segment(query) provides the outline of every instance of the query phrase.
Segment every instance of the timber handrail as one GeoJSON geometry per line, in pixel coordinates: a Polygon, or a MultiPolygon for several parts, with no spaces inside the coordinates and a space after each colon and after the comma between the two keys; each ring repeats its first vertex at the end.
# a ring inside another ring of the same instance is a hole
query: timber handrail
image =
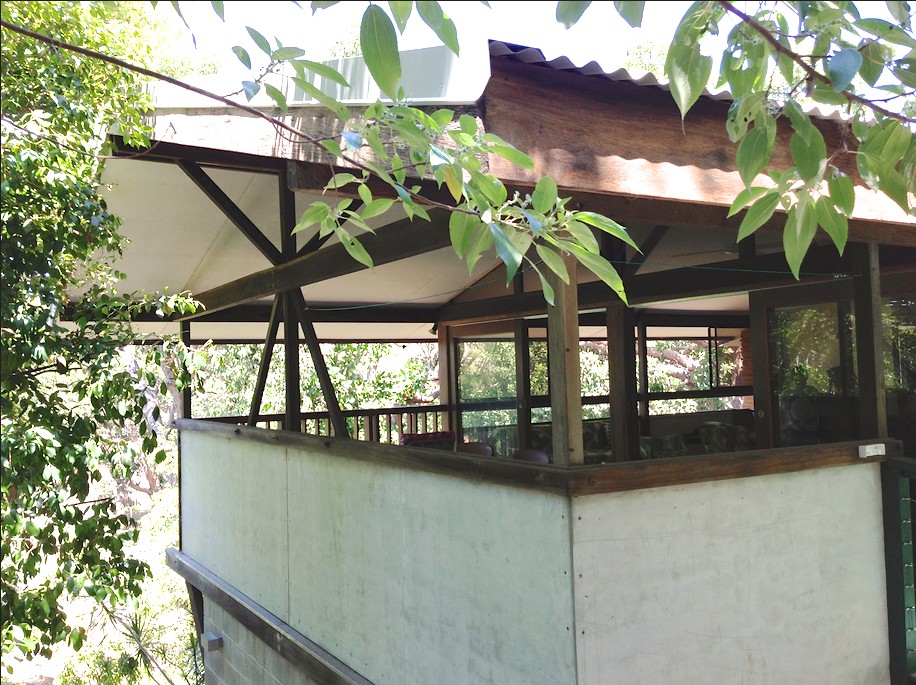
{"type": "Polygon", "coordinates": [[[885,461],[902,455],[902,442],[892,439],[874,439],[816,445],[653,459],[605,464],[566,467],[528,463],[506,458],[484,457],[421,447],[378,444],[277,430],[272,430],[200,420],[180,419],[173,424],[181,431],[210,433],[228,439],[283,446],[378,464],[444,474],[466,479],[556,492],[574,496],[628,491],[658,487],[794,472],[831,467],[861,465],[885,461]],[[886,455],[859,458],[859,445],[885,444],[886,455]]]}

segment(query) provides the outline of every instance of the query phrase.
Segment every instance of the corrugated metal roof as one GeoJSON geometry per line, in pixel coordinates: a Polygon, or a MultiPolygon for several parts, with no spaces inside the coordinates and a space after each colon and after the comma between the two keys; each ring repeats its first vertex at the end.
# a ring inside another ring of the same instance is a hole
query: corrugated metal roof
{"type": "MultiPolygon", "coordinates": [[[[488,44],[491,57],[500,57],[527,64],[538,65],[559,71],[568,71],[587,76],[599,77],[618,82],[630,82],[636,85],[659,88],[666,91],[670,90],[666,81],[661,81],[653,74],[647,71],[640,74],[632,73],[623,67],[609,73],[597,62],[591,61],[583,66],[577,65],[566,56],[560,56],[549,60],[540,49],[491,39],[488,44]]],[[[809,115],[817,118],[839,120],[845,118],[842,112],[832,108],[824,109],[814,106],[805,109],[809,115]]],[[[701,95],[714,100],[728,102],[734,101],[729,90],[712,91],[706,88],[701,95]]]]}

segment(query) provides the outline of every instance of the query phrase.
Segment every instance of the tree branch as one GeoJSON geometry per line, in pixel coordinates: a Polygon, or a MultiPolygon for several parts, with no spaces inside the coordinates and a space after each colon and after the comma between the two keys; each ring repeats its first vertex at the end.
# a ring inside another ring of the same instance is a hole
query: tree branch
{"type": "MultiPolygon", "coordinates": [[[[772,33],[759,24],[756,20],[738,9],[727,0],[718,0],[718,4],[727,12],[735,16],[743,23],[751,28],[772,46],[776,52],[789,58],[795,63],[799,65],[810,78],[818,82],[832,87],[831,80],[806,63],[801,56],[779,43],[772,33]]],[[[896,113],[879,106],[875,102],[844,89],[839,93],[851,103],[859,103],[884,116],[906,123],[916,123],[916,119],[907,117],[901,114],[896,113]]]]}
{"type": "MultiPolygon", "coordinates": [[[[10,23],[0,18],[0,26],[15,32],[55,47],[63,49],[125,69],[178,87],[238,109],[270,123],[276,128],[289,133],[327,152],[320,144],[321,139],[313,137],[256,108],[238,102],[157,72],[93,50],[70,44],[10,23]]],[[[474,213],[427,198],[422,195],[412,192],[406,186],[398,184],[406,193],[422,204],[451,211],[474,213]]],[[[343,155],[339,157],[359,170],[369,173],[374,172],[356,159],[343,155]]]]}

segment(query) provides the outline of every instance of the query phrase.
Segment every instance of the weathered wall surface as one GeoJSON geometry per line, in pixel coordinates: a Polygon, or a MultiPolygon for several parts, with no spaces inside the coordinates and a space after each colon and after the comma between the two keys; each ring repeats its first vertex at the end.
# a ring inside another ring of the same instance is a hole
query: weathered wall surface
{"type": "Polygon", "coordinates": [[[564,495],[503,486],[336,456],[315,450],[277,446],[184,431],[182,471],[184,552],[377,685],[498,683],[508,685],[575,683],[569,501],[564,495]]]}
{"type": "Polygon", "coordinates": [[[888,683],[888,645],[879,464],[853,466],[576,498],[573,507],[579,685],[679,683],[693,685],[776,685],[831,682],[853,685],[888,683]]]}

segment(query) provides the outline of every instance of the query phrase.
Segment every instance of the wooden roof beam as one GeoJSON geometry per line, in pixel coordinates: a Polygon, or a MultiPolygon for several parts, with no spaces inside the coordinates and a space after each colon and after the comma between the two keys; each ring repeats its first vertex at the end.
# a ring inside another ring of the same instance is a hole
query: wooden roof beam
{"type": "MultiPolygon", "coordinates": [[[[180,319],[194,319],[285,291],[363,270],[367,268],[352,258],[343,246],[338,243],[265,270],[254,273],[196,295],[203,308],[180,319]]],[[[379,266],[447,247],[451,244],[448,229],[448,215],[444,212],[431,212],[431,223],[402,219],[373,233],[359,236],[360,241],[371,256],[375,265],[379,266]]]]}

